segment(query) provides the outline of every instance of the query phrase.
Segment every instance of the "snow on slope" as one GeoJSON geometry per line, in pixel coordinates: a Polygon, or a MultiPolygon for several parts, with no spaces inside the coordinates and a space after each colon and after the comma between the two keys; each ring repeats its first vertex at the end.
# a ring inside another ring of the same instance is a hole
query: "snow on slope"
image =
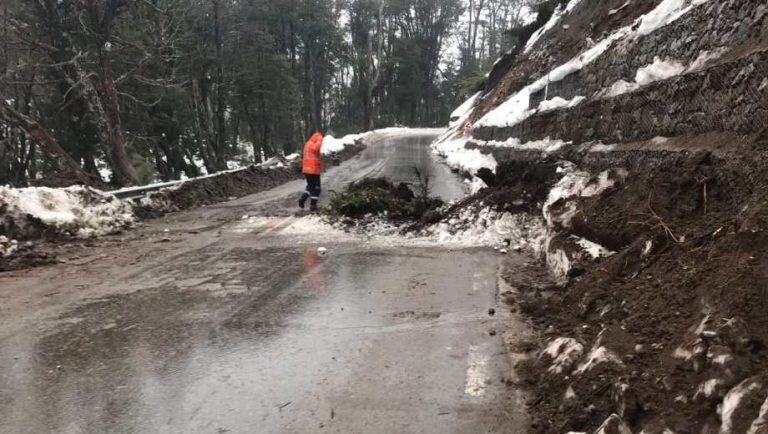
{"type": "Polygon", "coordinates": [[[634,39],[648,34],[675,21],[696,7],[705,3],[710,0],[663,0],[655,9],[640,17],[633,24],[619,29],[598,43],[567,62],[555,68],[547,74],[522,89],[495,109],[488,113],[475,124],[481,127],[509,127],[515,125],[533,114],[535,110],[530,109],[530,95],[545,89],[552,82],[558,82],[570,75],[581,70],[601,56],[615,43],[622,40],[634,39]]]}
{"type": "Polygon", "coordinates": [[[654,62],[638,69],[636,73],[634,82],[628,82],[624,80],[618,80],[609,88],[604,92],[607,97],[612,97],[636,91],[637,90],[652,83],[669,79],[681,75],[701,70],[708,62],[718,59],[727,49],[721,48],[720,50],[710,51],[702,51],[697,58],[686,67],[679,62],[671,59],[663,60],[658,57],[654,57],[654,62]]]}
{"type": "Polygon", "coordinates": [[[550,19],[544,26],[533,33],[526,44],[524,51],[526,53],[530,51],[533,46],[537,43],[544,34],[556,26],[564,15],[570,13],[582,0],[571,0],[564,9],[559,4],[550,19]]]}
{"type": "Polygon", "coordinates": [[[134,220],[131,206],[109,194],[86,187],[76,186],[60,189],[35,187],[16,189],[8,187],[0,187],[0,209],[4,210],[0,216],[0,222],[7,228],[13,228],[14,233],[24,236],[34,235],[40,224],[58,233],[65,233],[79,237],[88,237],[109,234],[129,226],[134,220]]]}
{"type": "Polygon", "coordinates": [[[550,153],[555,152],[572,143],[560,140],[547,138],[523,143],[518,139],[513,137],[505,141],[490,141],[481,143],[480,145],[489,147],[506,148],[524,151],[538,151],[546,153],[550,153]]]}
{"type": "Polygon", "coordinates": [[[450,119],[451,123],[450,126],[463,125],[473,110],[477,101],[481,94],[481,92],[478,92],[468,99],[463,103],[450,115],[450,119]]]}

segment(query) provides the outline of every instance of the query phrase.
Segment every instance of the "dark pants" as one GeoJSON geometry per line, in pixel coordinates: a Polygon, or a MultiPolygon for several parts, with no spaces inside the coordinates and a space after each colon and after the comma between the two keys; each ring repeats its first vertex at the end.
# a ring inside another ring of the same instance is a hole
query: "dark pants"
{"type": "Polygon", "coordinates": [[[321,179],[320,175],[305,174],[306,182],[307,180],[307,185],[306,190],[312,200],[317,200],[321,193],[321,179]]]}

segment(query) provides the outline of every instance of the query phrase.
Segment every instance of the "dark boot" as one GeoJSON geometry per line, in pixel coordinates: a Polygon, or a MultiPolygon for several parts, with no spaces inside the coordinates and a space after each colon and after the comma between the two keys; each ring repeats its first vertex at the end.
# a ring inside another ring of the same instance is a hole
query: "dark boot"
{"type": "Polygon", "coordinates": [[[318,212],[318,200],[316,199],[311,199],[310,204],[310,211],[316,212],[317,210],[318,212]]]}
{"type": "Polygon", "coordinates": [[[309,197],[309,194],[306,192],[304,192],[301,197],[299,201],[299,207],[304,210],[306,202],[309,197]]]}

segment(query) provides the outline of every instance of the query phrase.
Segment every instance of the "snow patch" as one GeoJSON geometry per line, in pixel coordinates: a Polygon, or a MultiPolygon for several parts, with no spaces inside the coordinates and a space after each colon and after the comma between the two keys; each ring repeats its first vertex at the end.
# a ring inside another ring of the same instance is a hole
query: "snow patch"
{"type": "Polygon", "coordinates": [[[631,4],[632,0],[627,0],[623,5],[615,9],[610,10],[608,13],[609,17],[610,16],[614,15],[621,11],[627,7],[631,4]]]}
{"type": "MultiPolygon", "coordinates": [[[[562,169],[565,174],[551,190],[543,207],[543,213],[549,227],[555,227],[557,223],[561,224],[567,227],[577,211],[575,205],[567,200],[576,197],[593,197],[615,186],[615,182],[610,176],[610,171],[605,171],[599,174],[596,181],[592,181],[592,176],[587,172],[577,171],[572,163],[566,163],[562,169]],[[555,212],[552,208],[562,200],[566,202],[562,210],[555,212]]],[[[623,178],[627,176],[627,172],[623,170],[615,170],[616,176],[623,178]]]]}
{"type": "MultiPolygon", "coordinates": [[[[559,283],[563,283],[567,280],[567,276],[572,267],[572,263],[568,255],[564,250],[560,249],[551,250],[547,247],[545,260],[547,265],[547,267],[551,274],[557,278],[559,283]]],[[[550,238],[547,243],[549,247],[550,238]]]]}
{"type": "Polygon", "coordinates": [[[647,35],[662,27],[663,27],[675,21],[687,13],[694,8],[710,0],[663,0],[656,8],[638,19],[639,25],[635,33],[635,37],[647,35]]]}
{"type": "Polygon", "coordinates": [[[582,374],[589,371],[599,364],[608,363],[612,363],[622,365],[623,363],[618,355],[603,346],[596,346],[589,353],[585,362],[581,363],[577,369],[578,373],[582,374]]]}
{"type": "Polygon", "coordinates": [[[453,126],[457,124],[464,124],[469,116],[473,110],[476,103],[482,92],[478,92],[468,99],[451,113],[450,117],[451,123],[450,125],[453,126]]]}
{"type": "Polygon", "coordinates": [[[541,251],[546,236],[546,232],[539,219],[525,214],[516,214],[498,212],[489,207],[479,208],[467,207],[458,214],[445,221],[438,223],[423,230],[418,236],[424,238],[430,239],[440,244],[445,244],[465,246],[499,246],[508,243],[520,248],[527,248],[537,253],[541,251]]]}
{"type": "Polygon", "coordinates": [[[570,108],[574,107],[578,105],[586,99],[584,96],[577,96],[569,100],[566,100],[560,97],[555,97],[551,99],[542,101],[537,108],[539,112],[554,110],[562,108],[570,108]]]}
{"type": "Polygon", "coordinates": [[[703,69],[706,65],[715,60],[719,59],[728,49],[724,47],[721,47],[713,51],[704,50],[700,52],[699,56],[687,67],[685,73],[697,72],[703,69]]]}
{"type": "Polygon", "coordinates": [[[446,155],[446,163],[450,166],[464,172],[475,175],[479,169],[487,168],[495,173],[498,164],[492,154],[483,154],[479,149],[468,149],[464,148],[462,149],[456,150],[446,155]]]}
{"type": "Polygon", "coordinates": [[[564,400],[571,400],[577,398],[577,396],[572,386],[569,385],[564,395],[564,400]]]}
{"type": "Polygon", "coordinates": [[[635,81],[639,86],[644,86],[654,82],[668,79],[682,74],[686,68],[679,62],[672,60],[662,60],[658,57],[655,57],[653,63],[641,68],[636,72],[635,81]]]}
{"type": "Polygon", "coordinates": [[[535,111],[529,110],[530,102],[531,86],[527,86],[519,91],[496,108],[489,112],[476,123],[476,126],[487,127],[509,127],[521,122],[531,116],[535,111]]]}
{"type": "Polygon", "coordinates": [[[695,398],[702,396],[707,398],[713,396],[714,394],[722,383],[722,379],[712,378],[700,384],[695,393],[695,398]]]}
{"type": "Polygon", "coordinates": [[[473,195],[488,187],[486,183],[481,179],[473,176],[471,180],[464,181],[469,184],[469,191],[471,195],[473,195]]]}
{"type": "Polygon", "coordinates": [[[600,143],[596,143],[589,148],[589,152],[611,152],[615,150],[617,145],[613,144],[608,145],[600,143]]]}
{"type": "Polygon", "coordinates": [[[764,433],[767,428],[768,430],[768,399],[767,397],[760,409],[758,416],[754,421],[747,432],[747,434],[753,434],[764,433]]]}
{"type": "Polygon", "coordinates": [[[598,244],[588,240],[584,238],[576,237],[576,243],[584,249],[584,251],[588,253],[592,259],[596,259],[611,256],[616,253],[598,244]]]}
{"type": "Polygon", "coordinates": [[[735,423],[734,416],[745,396],[761,390],[763,388],[762,384],[752,377],[741,382],[728,392],[725,397],[722,404],[722,421],[720,433],[725,434],[733,433],[734,423],[735,423]]]}
{"type": "Polygon", "coordinates": [[[655,57],[654,62],[637,70],[634,82],[630,83],[623,80],[618,80],[608,89],[607,96],[612,97],[636,91],[642,87],[655,82],[669,79],[680,75],[686,71],[686,67],[674,60],[662,60],[658,57],[655,57]]]}
{"type": "Polygon", "coordinates": [[[507,148],[525,151],[540,151],[546,153],[550,153],[558,151],[567,145],[573,143],[560,140],[553,140],[548,137],[541,140],[531,141],[522,144],[518,138],[510,138],[503,142],[497,141],[491,141],[479,143],[482,146],[494,147],[501,148],[507,148]]]}
{"type": "Polygon", "coordinates": [[[559,337],[550,342],[542,352],[539,357],[540,358],[545,355],[549,356],[553,361],[548,369],[549,373],[560,374],[570,370],[571,366],[582,356],[584,349],[583,345],[573,338],[559,337]]]}
{"type": "Polygon", "coordinates": [[[18,241],[16,240],[10,239],[5,236],[0,235],[0,257],[7,257],[13,254],[18,248],[18,241]]]}

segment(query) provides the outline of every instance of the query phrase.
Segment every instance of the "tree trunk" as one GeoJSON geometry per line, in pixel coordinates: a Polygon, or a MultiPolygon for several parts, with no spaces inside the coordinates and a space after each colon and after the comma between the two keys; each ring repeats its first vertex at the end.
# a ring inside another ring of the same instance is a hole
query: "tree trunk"
{"type": "Polygon", "coordinates": [[[122,129],[118,97],[111,71],[106,59],[102,59],[100,75],[100,90],[99,95],[106,117],[108,127],[109,143],[115,174],[115,181],[122,186],[135,184],[137,182],[133,168],[126,151],[124,137],[122,129]]]}
{"type": "Polygon", "coordinates": [[[11,108],[6,103],[0,103],[0,120],[12,126],[22,129],[41,150],[54,159],[61,169],[68,171],[75,175],[78,180],[86,184],[90,184],[91,179],[80,167],[77,163],[39,123],[31,118],[11,108]]]}

